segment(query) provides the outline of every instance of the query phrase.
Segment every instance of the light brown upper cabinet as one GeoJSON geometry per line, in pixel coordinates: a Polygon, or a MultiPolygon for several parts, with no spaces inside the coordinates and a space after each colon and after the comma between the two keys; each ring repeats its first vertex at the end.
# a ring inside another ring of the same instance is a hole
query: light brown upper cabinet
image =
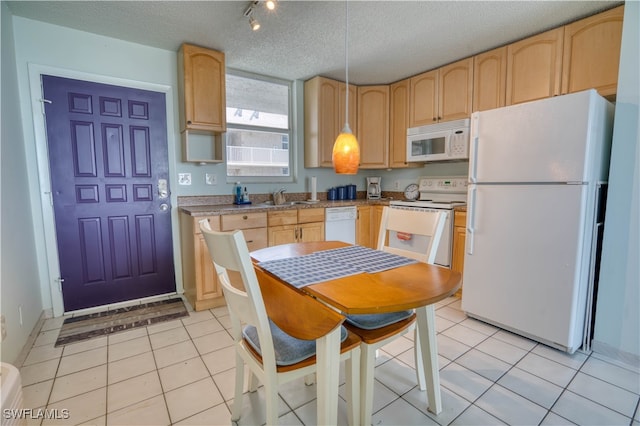
{"type": "Polygon", "coordinates": [[[357,89],[358,98],[357,119],[357,136],[360,147],[360,168],[385,168],[389,166],[389,85],[377,85],[375,86],[359,86],[357,89]]]}
{"type": "Polygon", "coordinates": [[[507,66],[506,55],[507,48],[504,46],[499,48],[479,54],[474,57],[473,88],[473,111],[482,111],[502,107],[505,105],[506,80],[506,70],[507,66]]]}
{"type": "Polygon", "coordinates": [[[395,168],[420,167],[424,164],[415,162],[407,163],[406,158],[407,131],[409,120],[409,112],[410,80],[406,79],[390,85],[390,118],[389,122],[390,130],[389,153],[390,157],[389,162],[389,168],[395,168]]]}
{"type": "Polygon", "coordinates": [[[473,81],[473,58],[471,57],[439,68],[439,83],[438,92],[439,106],[438,121],[447,121],[467,118],[471,115],[472,109],[473,81]]]}
{"type": "Polygon", "coordinates": [[[595,88],[602,96],[616,95],[621,42],[624,6],[620,6],[610,10],[575,22],[565,26],[564,39],[564,50],[562,80],[562,94],[571,93],[591,88],[595,88]]]}
{"type": "Polygon", "coordinates": [[[562,51],[564,27],[560,27],[514,43],[507,46],[507,67],[506,106],[554,96],[560,94],[562,66],[562,51]]]}
{"type": "Polygon", "coordinates": [[[411,78],[410,83],[409,127],[419,126],[469,117],[471,113],[473,89],[473,58],[467,58],[425,73],[420,74],[411,78]]]}
{"type": "Polygon", "coordinates": [[[410,83],[409,127],[416,127],[437,122],[438,108],[438,69],[420,74],[411,78],[410,83]]]}
{"type": "MultiPolygon", "coordinates": [[[[335,140],[345,125],[345,107],[346,87],[345,83],[318,76],[306,81],[304,85],[305,145],[305,167],[332,167],[332,151],[335,140]]],[[[352,132],[356,133],[357,118],[356,114],[357,108],[357,92],[355,86],[349,84],[349,122],[352,132]]]]}
{"type": "Polygon", "coordinates": [[[178,54],[180,122],[181,131],[190,130],[195,130],[221,133],[226,131],[226,105],[225,82],[225,58],[224,53],[188,44],[183,44],[178,54]]]}

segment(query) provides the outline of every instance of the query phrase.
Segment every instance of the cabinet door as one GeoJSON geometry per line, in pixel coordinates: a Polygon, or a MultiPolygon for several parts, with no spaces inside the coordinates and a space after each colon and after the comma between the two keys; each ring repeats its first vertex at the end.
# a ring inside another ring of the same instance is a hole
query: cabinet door
{"type": "Polygon", "coordinates": [[[473,106],[472,111],[481,111],[498,108],[505,106],[506,78],[506,48],[505,46],[474,56],[473,89],[473,106]]]}
{"type": "Polygon", "coordinates": [[[203,300],[219,298],[223,296],[222,287],[219,285],[212,261],[202,234],[199,234],[195,237],[197,238],[195,250],[196,270],[196,303],[203,300]]]}
{"type": "Polygon", "coordinates": [[[385,85],[378,86],[361,86],[357,88],[358,98],[358,129],[357,134],[360,147],[361,168],[388,168],[389,160],[388,148],[389,144],[389,86],[385,85]]]}
{"type": "Polygon", "coordinates": [[[378,248],[378,239],[382,216],[384,206],[375,206],[373,211],[372,222],[372,248],[378,248]]]}
{"type": "Polygon", "coordinates": [[[406,157],[407,131],[409,119],[410,80],[407,79],[390,85],[390,147],[389,151],[390,155],[390,162],[389,167],[394,168],[419,167],[422,163],[408,163],[406,157]]]}
{"type": "Polygon", "coordinates": [[[187,44],[183,44],[179,53],[179,72],[180,87],[184,89],[180,91],[181,121],[181,130],[199,130],[215,132],[226,132],[225,60],[224,53],[187,44]]]}
{"type": "MultiPolygon", "coordinates": [[[[358,137],[357,132],[357,109],[358,101],[357,86],[349,84],[349,107],[348,122],[353,133],[358,137]]],[[[331,146],[333,147],[333,143],[343,128],[345,123],[346,93],[346,83],[339,83],[339,96],[337,122],[338,124],[337,132],[333,137],[331,146]]]]}
{"type": "Polygon", "coordinates": [[[373,248],[372,241],[371,213],[372,209],[371,206],[358,206],[357,210],[356,231],[356,244],[366,247],[373,248]]]}
{"type": "Polygon", "coordinates": [[[450,64],[439,69],[438,90],[439,99],[438,110],[438,121],[446,121],[467,118],[471,115],[473,87],[473,58],[469,58],[450,64]]]}
{"type": "Polygon", "coordinates": [[[305,148],[304,152],[305,158],[305,167],[332,167],[332,154],[333,144],[344,123],[344,116],[339,117],[340,89],[342,83],[322,77],[315,77],[305,82],[304,88],[305,118],[305,148]]]}
{"type": "Polygon", "coordinates": [[[313,223],[301,224],[297,226],[298,236],[297,242],[305,242],[324,241],[325,237],[325,230],[323,222],[313,223]]]}
{"type": "Polygon", "coordinates": [[[434,70],[415,76],[410,79],[410,84],[409,127],[414,127],[429,124],[434,124],[437,120],[438,96],[438,70],[434,70]]]}
{"type": "Polygon", "coordinates": [[[565,26],[562,83],[562,90],[563,94],[594,88],[603,96],[615,95],[617,91],[617,84],[621,42],[624,5],[605,12],[586,18],[565,26]]]}
{"type": "Polygon", "coordinates": [[[297,242],[298,232],[297,225],[285,225],[281,226],[274,226],[268,228],[268,246],[272,246],[297,242]]]}
{"type": "Polygon", "coordinates": [[[562,49],[564,28],[560,27],[517,42],[507,46],[507,72],[506,105],[510,105],[560,95],[560,84],[562,68],[562,49]]]}
{"type": "Polygon", "coordinates": [[[268,247],[268,236],[267,227],[260,228],[246,229],[242,230],[249,251],[252,251],[268,247]]]}

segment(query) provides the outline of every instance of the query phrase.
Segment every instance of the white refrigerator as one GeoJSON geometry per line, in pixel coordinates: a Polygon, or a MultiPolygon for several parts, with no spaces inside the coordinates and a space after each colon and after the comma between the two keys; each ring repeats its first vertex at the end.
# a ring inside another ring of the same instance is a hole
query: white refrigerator
{"type": "Polygon", "coordinates": [[[473,113],[471,125],[466,247],[463,282],[462,308],[468,315],[561,350],[572,353],[582,346],[589,329],[597,253],[598,217],[602,184],[607,181],[613,118],[613,105],[592,90],[491,110],[473,113]]]}

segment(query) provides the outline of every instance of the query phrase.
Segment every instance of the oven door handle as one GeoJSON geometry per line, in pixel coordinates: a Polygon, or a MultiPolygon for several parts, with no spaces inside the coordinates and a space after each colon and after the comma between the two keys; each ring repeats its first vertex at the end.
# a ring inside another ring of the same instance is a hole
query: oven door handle
{"type": "Polygon", "coordinates": [[[475,219],[476,206],[477,198],[477,188],[474,184],[469,189],[469,199],[467,223],[466,234],[466,251],[468,255],[473,255],[474,245],[475,219]]]}

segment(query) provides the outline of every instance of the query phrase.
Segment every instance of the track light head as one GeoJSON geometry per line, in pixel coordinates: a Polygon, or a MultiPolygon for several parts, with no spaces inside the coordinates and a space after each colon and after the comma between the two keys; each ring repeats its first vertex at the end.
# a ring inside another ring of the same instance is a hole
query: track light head
{"type": "Polygon", "coordinates": [[[258,31],[260,28],[260,24],[256,19],[251,16],[249,18],[249,22],[250,26],[253,31],[258,31]]]}
{"type": "Polygon", "coordinates": [[[269,10],[274,10],[276,7],[276,0],[267,0],[265,3],[266,8],[269,10]]]}

